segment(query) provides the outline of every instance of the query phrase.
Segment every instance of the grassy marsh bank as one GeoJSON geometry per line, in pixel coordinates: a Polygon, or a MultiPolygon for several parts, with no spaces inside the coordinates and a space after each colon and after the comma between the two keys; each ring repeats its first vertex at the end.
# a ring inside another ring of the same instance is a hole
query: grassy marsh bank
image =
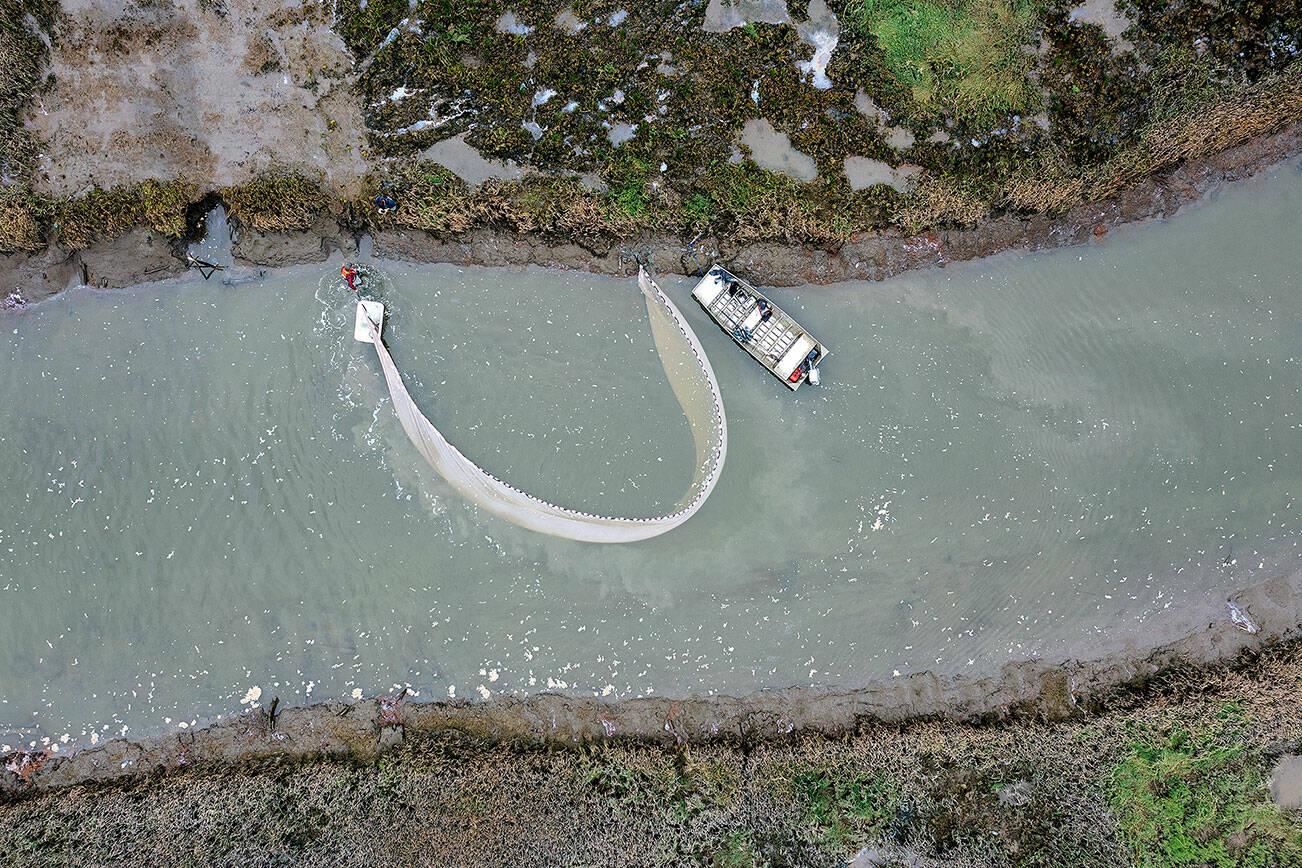
{"type": "Polygon", "coordinates": [[[373,762],[315,760],[199,768],[130,784],[79,787],[0,804],[0,847],[8,865],[183,864],[189,865],[556,864],[842,865],[861,848],[871,848],[879,865],[1064,866],[1136,865],[1293,866],[1302,864],[1302,819],[1276,809],[1266,783],[1279,756],[1302,750],[1302,648],[1294,641],[1229,664],[1169,670],[1138,690],[1113,694],[1094,711],[1053,723],[1030,719],[990,727],[926,721],[900,726],[868,725],[841,739],[805,736],[783,741],[736,741],[671,749],[617,743],[555,750],[487,744],[465,736],[415,734],[373,762]]]}
{"type": "MultiPolygon", "coordinates": [[[[648,233],[710,235],[732,245],[773,241],[834,249],[860,235],[973,226],[1006,215],[1060,214],[1079,202],[1107,199],[1147,178],[1269,132],[1302,118],[1302,63],[1297,56],[1302,20],[1288,3],[1231,4],[1214,16],[1190,3],[1127,5],[1125,41],[1108,36],[1098,24],[1074,19],[1072,7],[991,0],[854,0],[832,3],[839,37],[827,68],[829,88],[815,88],[801,65],[812,51],[801,8],[790,9],[799,25],[754,23],[715,33],[701,29],[706,3],[651,3],[629,11],[610,1],[573,4],[574,20],[558,25],[569,5],[555,0],[411,4],[341,2],[332,25],[355,63],[347,82],[368,131],[367,176],[347,191],[284,155],[283,165],[235,185],[151,178],[145,154],[118,155],[140,164],[140,182],[66,193],[44,189],[36,178],[37,143],[22,122],[43,87],[43,66],[61,50],[58,10],[48,3],[31,16],[15,3],[0,4],[4,46],[24,46],[22,62],[7,65],[0,86],[0,122],[15,132],[4,155],[7,184],[0,205],[0,253],[37,252],[53,241],[73,251],[144,226],[176,241],[184,234],[187,210],[218,192],[239,223],[257,232],[296,232],[325,215],[352,229],[420,230],[455,239],[475,230],[510,231],[601,250],[648,233]],[[737,134],[752,119],[763,118],[818,170],[813,181],[763,169],[737,134]],[[459,134],[484,157],[517,167],[523,177],[471,185],[424,153],[431,144],[459,134]],[[847,175],[846,159],[861,159],[896,177],[855,189],[847,175]],[[378,216],[369,202],[380,191],[398,199],[397,213],[378,216]]],[[[300,73],[266,63],[253,77],[300,73]]]]}

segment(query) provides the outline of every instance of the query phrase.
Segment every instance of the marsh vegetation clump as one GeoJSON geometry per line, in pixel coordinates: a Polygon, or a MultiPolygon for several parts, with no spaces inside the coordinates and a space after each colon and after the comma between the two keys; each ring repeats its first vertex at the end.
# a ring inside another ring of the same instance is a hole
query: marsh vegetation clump
{"type": "Polygon", "coordinates": [[[256,232],[290,231],[308,228],[331,200],[317,183],[300,175],[274,173],[257,177],[246,184],[221,190],[220,194],[231,216],[243,226],[256,232]]]}
{"type": "MultiPolygon", "coordinates": [[[[140,226],[176,241],[186,236],[188,211],[206,195],[197,186],[179,181],[165,182],[150,180],[127,187],[93,188],[80,195],[56,199],[37,195],[22,187],[0,188],[0,249],[34,251],[44,247],[51,233],[66,249],[81,250],[97,242],[114,240],[140,226]]],[[[257,177],[248,184],[219,190],[220,198],[242,226],[257,232],[290,231],[307,228],[332,201],[315,182],[297,175],[276,173],[257,177]]]]}
{"type": "Polygon", "coordinates": [[[20,178],[29,170],[37,145],[31,133],[23,127],[20,116],[37,87],[48,55],[46,31],[52,28],[59,13],[58,0],[0,0],[0,174],[8,185],[20,178]]]}
{"type": "Polygon", "coordinates": [[[97,241],[119,238],[135,227],[143,226],[172,238],[179,238],[185,233],[187,208],[199,197],[198,189],[192,185],[179,182],[163,183],[151,180],[129,187],[118,187],[107,190],[95,188],[80,196],[56,202],[51,207],[51,215],[62,243],[74,249],[86,248],[97,241]]]}
{"type": "Polygon", "coordinates": [[[1107,159],[1083,167],[1072,159],[1068,149],[1046,147],[1008,174],[992,206],[1020,213],[1060,213],[1081,200],[1107,198],[1144,179],[1190,160],[1206,157],[1242,143],[1256,135],[1302,118],[1302,61],[1295,61],[1290,67],[1251,86],[1215,94],[1185,104],[1176,93],[1168,93],[1169,111],[1154,112],[1154,120],[1139,130],[1125,146],[1111,149],[1107,159]]]}
{"type": "Polygon", "coordinates": [[[0,253],[34,252],[43,248],[46,244],[45,231],[42,218],[42,202],[29,191],[19,187],[0,188],[0,253]]]}
{"type": "Polygon", "coordinates": [[[1244,80],[1254,82],[1278,72],[1302,55],[1302,6],[1293,0],[1225,0],[1215,3],[1186,0],[1126,0],[1127,7],[1132,9],[1145,38],[1163,45],[1179,46],[1205,56],[1244,80]]]}
{"type": "Polygon", "coordinates": [[[24,127],[21,116],[37,89],[49,52],[43,33],[52,27],[59,12],[58,0],[0,0],[0,253],[39,251],[44,245],[45,202],[30,187],[29,178],[39,145],[31,132],[24,127]]]}
{"type": "MultiPolygon", "coordinates": [[[[1072,0],[828,0],[835,27],[822,3],[787,3],[788,15],[705,29],[707,0],[624,4],[608,0],[466,0],[350,0],[310,10],[314,21],[330,21],[352,59],[351,98],[365,121],[366,153],[348,143],[346,152],[370,178],[329,192],[297,173],[274,170],[233,186],[177,185],[163,179],[59,196],[39,195],[30,185],[36,148],[20,117],[39,87],[58,10],[53,0],[25,4],[0,0],[0,57],[11,59],[0,74],[0,252],[37,251],[54,238],[75,249],[142,224],[173,238],[182,233],[185,205],[217,192],[243,227],[259,232],[305,230],[330,212],[358,230],[363,222],[457,236],[480,228],[527,232],[604,251],[646,233],[708,234],[728,245],[774,241],[834,248],[867,232],[931,232],[1009,214],[1059,214],[1083,201],[1107,198],[1153,175],[1302,119],[1298,87],[1302,26],[1295,3],[1133,0],[1084,20],[1072,0]],[[444,145],[451,139],[485,165],[508,167],[511,180],[460,178],[444,145]],[[837,34],[824,79],[811,79],[809,31],[814,18],[837,34]],[[395,193],[397,213],[377,216],[369,203],[377,192],[395,193]],[[762,123],[783,154],[742,134],[762,123]]],[[[266,50],[251,55],[251,74],[267,75],[266,50]]]]}
{"type": "MultiPolygon", "coordinates": [[[[385,34],[364,58],[370,65],[360,84],[375,149],[393,174],[408,174],[404,161],[418,162],[429,142],[461,133],[486,156],[514,160],[556,179],[494,186],[493,197],[514,202],[509,214],[469,206],[464,193],[445,184],[449,205],[437,209],[423,196],[421,213],[448,215],[459,228],[470,211],[518,225],[517,214],[558,231],[563,225],[580,237],[626,237],[649,226],[670,230],[735,232],[738,239],[774,238],[834,242],[848,236],[849,227],[883,219],[892,196],[853,196],[840,172],[847,152],[874,154],[898,164],[901,160],[854,105],[854,88],[823,92],[811,87],[797,66],[808,50],[790,25],[753,24],[716,35],[700,31],[704,3],[657,3],[626,10],[613,3],[574,4],[573,12],[590,27],[559,29],[553,21],[569,4],[531,2],[512,6],[512,28],[498,27],[502,4],[448,5],[429,3],[385,22],[385,34]],[[791,145],[811,155],[823,176],[818,182],[804,186],[736,155],[736,131],[758,114],[789,130],[791,145]],[[579,190],[559,173],[599,174],[604,190],[579,190]],[[569,196],[571,215],[551,214],[538,204],[559,202],[569,196]],[[610,135],[615,128],[628,131],[627,138],[610,135]]],[[[471,202],[487,198],[471,190],[471,202]]]]}
{"type": "MultiPolygon", "coordinates": [[[[1174,160],[1142,160],[1173,127],[1206,131],[1209,107],[1227,99],[1268,101],[1262,82],[1287,91],[1288,64],[1274,59],[1262,76],[1191,47],[1189,33],[1209,36],[1224,20],[1170,34],[1156,24],[1162,16],[1142,4],[1123,44],[1096,25],[1074,21],[1065,2],[1045,6],[1024,0],[851,0],[832,3],[841,37],[827,70],[831,87],[815,88],[799,66],[808,51],[795,24],[749,22],[718,33],[703,30],[704,1],[652,3],[627,11],[615,3],[526,0],[516,4],[432,2],[341,7],[344,33],[365,71],[358,83],[381,173],[407,174],[433,142],[458,134],[483,154],[531,168],[538,176],[479,192],[445,184],[422,195],[413,224],[455,233],[479,226],[531,227],[576,238],[626,238],[649,226],[692,234],[705,230],[738,243],[772,240],[836,245],[863,231],[899,228],[909,232],[970,224],[1007,212],[1062,212],[1086,197],[1116,193],[1115,177],[1133,184],[1139,166],[1170,167],[1174,160]],[[814,181],[796,179],[759,167],[740,132],[758,118],[818,169],[814,181]],[[848,159],[879,161],[911,181],[852,190],[844,167],[848,159]],[[577,188],[566,175],[598,173],[605,189],[577,188]],[[580,26],[559,27],[557,16],[569,12],[580,26]]],[[[1237,129],[1273,129],[1299,114],[1265,104],[1244,111],[1237,129]]],[[[1272,7],[1271,21],[1286,28],[1292,12],[1272,7]]],[[[1176,161],[1207,151],[1190,141],[1176,161]]],[[[1262,12],[1243,13],[1238,18],[1264,21],[1262,12]]]]}

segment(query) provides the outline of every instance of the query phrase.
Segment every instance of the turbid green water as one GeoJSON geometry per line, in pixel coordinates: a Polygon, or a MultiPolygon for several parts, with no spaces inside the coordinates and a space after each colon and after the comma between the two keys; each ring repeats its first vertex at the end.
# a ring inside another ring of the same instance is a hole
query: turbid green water
{"type": "MultiPolygon", "coordinates": [[[[467,697],[550,688],[621,696],[745,691],[759,686],[855,683],[917,670],[968,671],[1036,655],[1093,654],[1167,630],[1183,603],[1302,566],[1296,497],[1302,488],[1300,172],[1288,167],[1233,189],[1173,220],[1113,233],[1105,245],[963,265],[880,284],[772,292],[833,351],[821,386],[791,394],[730,343],[689,299],[687,280],[662,279],[702,338],[722,385],[730,435],[727,467],[710,501],[686,526],[646,543],[600,547],[535,535],[474,509],[427,469],[394,420],[372,348],[351,340],[351,306],[332,266],[297,268],[232,288],[195,279],[116,292],[77,291],[5,318],[0,427],[6,485],[0,488],[0,742],[12,745],[179,725],[237,711],[245,700],[295,702],[410,685],[424,697],[467,697]]],[[[692,477],[692,438],[653,350],[642,299],[632,282],[572,274],[379,264],[392,317],[385,334],[418,402],[455,445],[493,473],[544,498],[602,513],[655,516],[676,500],[692,477]]]]}

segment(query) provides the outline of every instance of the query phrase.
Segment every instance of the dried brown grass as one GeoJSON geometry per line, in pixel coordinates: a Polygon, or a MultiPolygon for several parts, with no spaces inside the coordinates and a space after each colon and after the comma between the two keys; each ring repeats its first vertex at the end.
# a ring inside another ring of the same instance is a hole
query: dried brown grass
{"type": "Polygon", "coordinates": [[[262,176],[242,186],[224,188],[219,191],[230,215],[247,229],[260,233],[294,231],[308,228],[331,201],[317,183],[296,174],[272,174],[262,176]]]}
{"type": "Polygon", "coordinates": [[[972,226],[991,212],[990,200],[962,182],[945,175],[925,174],[922,180],[909,195],[895,217],[893,222],[907,233],[912,234],[927,229],[955,226],[960,227],[972,226]]]}
{"type": "Polygon", "coordinates": [[[1088,181],[1083,176],[1075,172],[1061,152],[1055,150],[1037,156],[1035,160],[1011,176],[1003,186],[1001,206],[1019,213],[1042,213],[1055,214],[1064,212],[1084,199],[1088,181]]]}
{"type": "Polygon", "coordinates": [[[1283,72],[1252,87],[1234,91],[1157,122],[1142,131],[1138,141],[1098,167],[1083,171],[1070,165],[1059,151],[1046,151],[1010,177],[991,206],[1023,213],[1061,213],[1083,201],[1107,199],[1148,178],[1184,163],[1225,151],[1302,118],[1302,61],[1298,61],[1283,72]]]}
{"type": "Polygon", "coordinates": [[[37,149],[34,137],[21,123],[20,116],[38,86],[40,71],[48,53],[45,44],[28,26],[33,20],[38,27],[49,28],[58,12],[58,4],[52,0],[0,0],[0,174],[6,179],[0,193],[0,252],[8,253],[36,251],[45,246],[44,203],[26,184],[37,149]]]}
{"type": "Polygon", "coordinates": [[[1094,199],[1106,198],[1149,176],[1187,161],[1212,155],[1244,143],[1250,139],[1302,118],[1302,61],[1296,61],[1282,73],[1244,90],[1235,92],[1176,117],[1156,123],[1142,133],[1138,143],[1122,152],[1087,177],[1086,195],[1094,199]]]}
{"type": "Polygon", "coordinates": [[[1139,182],[1181,164],[1223,152],[1302,118],[1302,60],[1278,75],[1247,88],[1228,93],[1143,129],[1137,142],[1096,168],[1082,169],[1071,164],[1059,148],[1044,149],[1004,180],[997,190],[982,190],[951,175],[926,174],[895,216],[895,223],[907,232],[953,226],[969,227],[996,212],[1061,214],[1080,202],[1108,199],[1139,182]]]}
{"type": "Polygon", "coordinates": [[[33,252],[42,249],[46,242],[38,202],[23,190],[10,188],[0,192],[0,253],[33,252]]]}
{"type": "Polygon", "coordinates": [[[186,215],[189,204],[198,199],[198,189],[192,185],[179,182],[163,183],[151,180],[129,187],[121,187],[108,190],[95,189],[82,196],[57,203],[52,208],[62,243],[75,249],[82,249],[98,241],[116,239],[140,225],[174,238],[184,235],[186,215]]]}
{"type": "MultiPolygon", "coordinates": [[[[444,167],[434,163],[422,162],[395,166],[385,178],[372,178],[366,186],[373,194],[382,190],[398,197],[399,209],[391,215],[379,215],[375,220],[381,227],[393,226],[456,234],[479,228],[493,228],[567,238],[623,237],[633,234],[646,222],[612,206],[599,194],[586,189],[574,178],[533,175],[516,182],[489,181],[475,191],[444,167]]],[[[359,208],[369,209],[369,200],[356,203],[359,208]]]]}

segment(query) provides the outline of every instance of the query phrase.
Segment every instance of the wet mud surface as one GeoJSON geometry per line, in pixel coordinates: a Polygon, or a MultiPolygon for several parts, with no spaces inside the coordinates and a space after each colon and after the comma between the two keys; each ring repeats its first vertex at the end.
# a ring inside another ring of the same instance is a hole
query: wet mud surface
{"type": "Polygon", "coordinates": [[[35,95],[24,122],[43,142],[35,173],[36,188],[50,194],[80,193],[95,185],[105,188],[151,179],[220,187],[243,183],[260,172],[292,169],[340,191],[351,191],[368,169],[362,155],[365,140],[360,111],[348,90],[352,61],[328,23],[329,8],[284,0],[270,2],[184,0],[179,3],[123,3],[106,0],[66,0],[54,37],[56,47],[46,74],[50,85],[35,95]]]}

